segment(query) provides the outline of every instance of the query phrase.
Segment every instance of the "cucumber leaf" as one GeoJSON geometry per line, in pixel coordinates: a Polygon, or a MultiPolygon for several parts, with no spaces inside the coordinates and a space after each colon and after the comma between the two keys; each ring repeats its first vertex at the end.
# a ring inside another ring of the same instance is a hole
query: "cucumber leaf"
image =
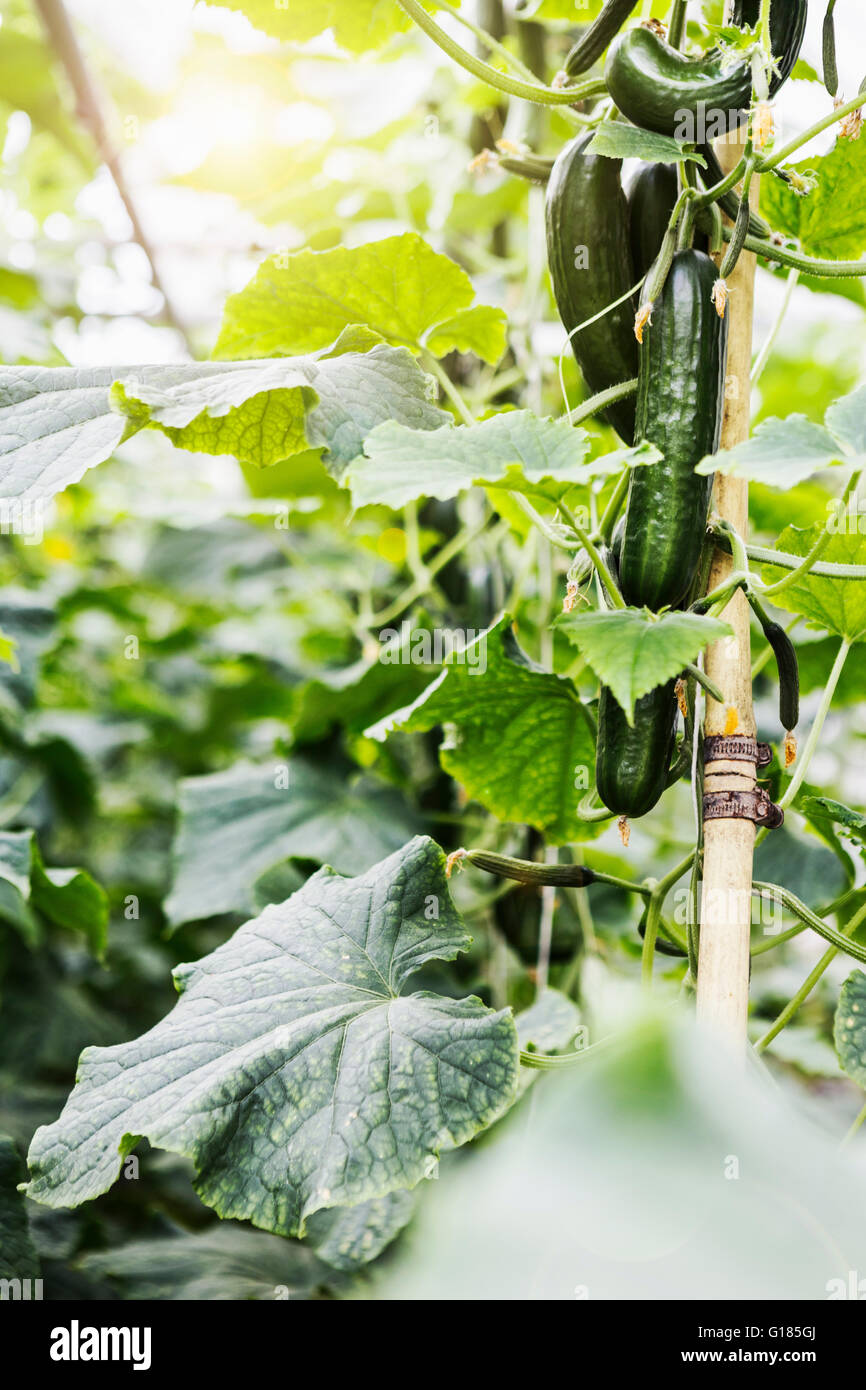
{"type": "Polygon", "coordinates": [[[339,46],[353,53],[359,54],[381,47],[396,34],[407,30],[412,22],[402,9],[391,0],[316,0],[315,4],[305,3],[301,0],[290,0],[289,4],[277,4],[272,0],[218,0],[219,7],[242,12],[255,27],[277,39],[296,42],[304,42],[330,30],[339,46]]]}
{"type": "Polygon", "coordinates": [[[356,457],[346,474],[355,507],[381,502],[395,509],[420,496],[448,499],[477,484],[498,484],[530,494],[540,489],[547,497],[563,496],[571,487],[620,470],[623,466],[656,462],[662,455],[646,443],[586,462],[592,441],[589,435],[563,419],[539,418],[531,410],[504,411],[474,425],[448,425],[432,431],[418,431],[391,421],[375,427],[365,442],[364,454],[356,457]]]}
{"type": "Polygon", "coordinates": [[[680,675],[686,665],[692,662],[707,645],[731,633],[729,625],[718,620],[684,612],[671,612],[658,616],[645,609],[628,608],[614,611],[585,611],[560,614],[555,624],[579,650],[603,684],[609,687],[625,713],[630,726],[634,721],[634,706],[639,699],[653,689],[680,675]]]}
{"type": "Polygon", "coordinates": [[[439,676],[415,702],[366,730],[369,737],[383,741],[392,731],[425,732],[441,724],[448,727],[439,753],[442,766],[466,788],[467,794],[503,820],[534,825],[554,843],[563,844],[598,832],[600,826],[580,820],[577,806],[593,783],[595,739],[592,716],[570,679],[547,671],[530,660],[519,647],[507,614],[465,649],[451,654],[439,676]]]}
{"type": "Polygon", "coordinates": [[[840,1063],[844,1071],[859,1085],[866,1087],[866,974],[860,970],[854,970],[844,983],[836,1010],[834,1026],[834,1039],[840,1063]]]}
{"type": "Polygon", "coordinates": [[[211,454],[232,454],[241,462],[263,467],[315,447],[326,449],[328,467],[336,476],[359,451],[366,432],[389,418],[420,429],[436,428],[448,418],[430,398],[436,386],[418,367],[408,350],[378,343],[366,351],[233,364],[217,362],[136,367],[78,368],[0,367],[0,486],[5,497],[47,498],[80,480],[86,470],[107,460],[121,442],[146,426],[160,429],[178,447],[211,454]]]}
{"type": "Polygon", "coordinates": [[[0,1138],[0,1278],[14,1280],[38,1278],[40,1273],[39,1260],[29,1233],[25,1199],[18,1191],[18,1184],[25,1180],[26,1172],[24,1164],[12,1139],[2,1134],[0,1138]]]}
{"type": "Polygon", "coordinates": [[[866,387],[861,386],[835,402],[827,409],[823,428],[799,413],[783,419],[772,417],[762,422],[749,440],[702,460],[695,470],[700,474],[724,473],[744,477],[753,482],[788,489],[803,483],[812,475],[836,463],[858,468],[866,467],[866,387]]]}
{"type": "Polygon", "coordinates": [[[826,155],[810,157],[790,167],[795,173],[816,175],[818,184],[806,195],[797,194],[781,179],[769,176],[761,180],[760,209],[774,228],[797,239],[805,253],[820,259],[840,260],[857,259],[866,251],[866,205],[863,198],[863,184],[866,177],[866,148],[862,140],[851,141],[840,137],[826,155]]]}
{"type": "Polygon", "coordinates": [[[418,233],[409,232],[353,248],[339,247],[319,252],[307,249],[291,254],[278,253],[264,261],[248,286],[228,298],[214,356],[225,359],[281,357],[314,352],[333,342],[349,325],[365,325],[393,345],[417,349],[426,344],[439,357],[470,342],[485,360],[496,362],[504,349],[504,316],[497,309],[466,316],[475,294],[468,274],[448,257],[435,252],[418,233]]]}
{"type": "Polygon", "coordinates": [[[705,167],[706,161],[702,156],[672,137],[655,132],[643,130],[621,121],[606,121],[598,126],[587,153],[618,159],[636,158],[646,162],[680,163],[690,160],[705,167]]]}
{"type": "MultiPolygon", "coordinates": [[[[790,612],[801,614],[811,623],[852,641],[866,638],[866,584],[860,581],[820,576],[810,572],[773,597],[774,604],[790,612]]],[[[866,535],[844,533],[832,534],[821,558],[823,563],[837,563],[862,566],[866,564],[866,535]]],[[[807,529],[788,527],[779,537],[776,548],[797,556],[806,556],[825,529],[821,523],[807,529]]],[[[775,582],[791,571],[768,564],[763,566],[763,576],[767,583],[775,582]]]]}
{"type": "Polygon", "coordinates": [[[471,943],[449,896],[444,853],[431,841],[420,836],[358,878],[344,878],[324,867],[284,904],[269,907],[209,956],[173,971],[180,999],[169,1016],[136,1041],[84,1051],[76,1085],[59,1120],[35,1133],[30,1153],[30,1196],[50,1206],[77,1205],[108,1190],[138,1139],[194,1159],[197,1192],[222,1217],[242,1219],[281,1235],[303,1235],[307,1218],[320,1209],[350,1205],[415,1186],[435,1171],[440,1152],[461,1146],[498,1117],[515,1099],[518,1065],[516,1030],[510,1011],[493,1012],[476,999],[401,993],[412,975],[431,960],[452,960],[471,943]]]}
{"type": "Polygon", "coordinates": [[[297,756],[280,765],[240,763],[224,771],[182,780],[179,791],[179,825],[174,849],[175,879],[164,909],[172,926],[225,913],[249,913],[256,908],[255,885],[260,878],[292,857],[330,864],[340,872],[360,873],[396,849],[419,828],[411,809],[396,790],[370,776],[353,784],[326,768],[297,756]]]}

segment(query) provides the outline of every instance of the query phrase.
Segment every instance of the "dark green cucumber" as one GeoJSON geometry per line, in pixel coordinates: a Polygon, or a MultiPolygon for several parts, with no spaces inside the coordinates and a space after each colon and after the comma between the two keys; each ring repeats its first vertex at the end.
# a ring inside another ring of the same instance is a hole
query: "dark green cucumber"
{"type": "MultiPolygon", "coordinates": [[[[621,161],[585,153],[592,134],[577,137],[566,145],[554,163],[546,191],[546,221],[548,261],[557,308],[568,333],[626,294],[637,279],[632,268],[628,237],[628,209],[621,183],[621,161]]],[[[630,298],[570,339],[575,359],[591,391],[595,393],[637,376],[638,355],[633,326],[636,305],[630,298]]],[[[609,407],[603,414],[627,445],[633,443],[635,408],[633,396],[609,407]]]]}
{"type": "Polygon", "coordinates": [[[698,250],[678,251],[644,334],[638,377],[636,439],[647,439],[664,454],[661,462],[632,469],[620,563],[620,581],[627,604],[655,609],[679,604],[688,594],[700,560],[712,487],[712,477],[696,475],[695,466],[718,447],[723,412],[728,318],[719,319],[711,298],[718,272],[710,258],[698,250]]]}
{"type": "Polygon", "coordinates": [[[749,602],[761,626],[763,634],[773,653],[776,663],[779,681],[779,709],[780,721],[787,734],[796,728],[799,719],[799,691],[800,687],[798,659],[794,645],[785,629],[770,618],[757,596],[749,593],[749,602]]]}
{"type": "Polygon", "coordinates": [[[643,163],[628,189],[629,235],[632,260],[637,279],[645,275],[657,257],[679,195],[678,175],[675,164],[643,163]]]}
{"type": "Polygon", "coordinates": [[[637,818],[647,813],[655,806],[665,789],[674,748],[678,709],[674,681],[652,690],[635,704],[633,726],[629,726],[624,712],[609,689],[602,685],[598,709],[598,734],[596,760],[596,780],[598,795],[606,807],[616,815],[637,818]]]}
{"type": "MultiPolygon", "coordinates": [[[[790,75],[799,57],[806,29],[808,5],[807,0],[773,0],[770,13],[770,30],[771,46],[777,70],[772,76],[769,86],[770,97],[774,96],[790,75]]],[[[735,0],[731,22],[738,26],[756,27],[760,18],[761,0],[735,0]]]]}
{"type": "Polygon", "coordinates": [[[588,71],[601,56],[636,6],[638,0],[607,0],[600,13],[571,48],[564,63],[564,70],[569,78],[574,78],[588,71]]]}
{"type": "Polygon", "coordinates": [[[835,0],[829,0],[828,6],[823,23],[822,46],[823,74],[825,87],[829,95],[835,97],[838,90],[838,72],[836,48],[835,20],[834,16],[835,0]]]}
{"type": "MultiPolygon", "coordinates": [[[[672,47],[654,31],[641,25],[619,35],[609,48],[605,66],[605,77],[610,94],[621,112],[635,124],[643,128],[697,142],[704,138],[697,128],[698,123],[712,125],[711,136],[721,135],[741,124],[751,100],[752,78],[751,65],[742,61],[728,65],[717,47],[698,57],[690,57],[672,47]]],[[[794,66],[802,44],[807,8],[806,0],[777,0],[771,11],[771,41],[780,72],[770,82],[770,93],[777,91],[794,66]]],[[[742,0],[737,9],[737,24],[753,23],[752,14],[759,14],[759,0],[742,0]]]]}

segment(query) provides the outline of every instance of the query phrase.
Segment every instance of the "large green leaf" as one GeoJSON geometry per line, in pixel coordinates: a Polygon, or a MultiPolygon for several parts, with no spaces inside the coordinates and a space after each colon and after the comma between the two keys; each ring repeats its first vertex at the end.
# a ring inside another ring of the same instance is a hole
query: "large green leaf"
{"type": "Polygon", "coordinates": [[[369,777],[352,784],[329,770],[299,757],[280,764],[256,765],[242,762],[223,772],[182,780],[179,791],[179,828],[175,846],[175,880],[164,909],[172,925],[226,913],[249,913],[256,908],[255,881],[292,856],[330,864],[340,872],[360,873],[397,848],[418,828],[415,816],[397,791],[369,777]]]}
{"type": "Polygon", "coordinates": [[[16,1188],[26,1177],[25,1166],[12,1139],[0,1134],[0,1279],[27,1279],[38,1278],[40,1273],[38,1256],[30,1238],[25,1200],[16,1188]]]}
{"type": "Polygon", "coordinates": [[[591,443],[590,435],[565,421],[538,417],[531,410],[505,411],[477,424],[462,426],[447,425],[434,431],[417,431],[390,421],[372,431],[347,473],[355,507],[377,502],[397,508],[412,499],[424,496],[447,499],[476,484],[503,484],[524,492],[546,483],[546,492],[563,493],[571,487],[629,466],[655,462],[662,456],[650,445],[644,444],[585,462],[591,443]]]}
{"type": "Polygon", "coordinates": [[[866,208],[863,197],[863,187],[866,176],[866,149],[862,140],[850,141],[840,137],[827,155],[809,158],[790,167],[798,173],[817,175],[817,185],[806,195],[798,195],[781,179],[769,177],[761,181],[761,208],[773,227],[798,239],[807,254],[820,258],[840,260],[857,259],[866,251],[866,208]]]}
{"type": "Polygon", "coordinates": [[[576,612],[560,615],[555,623],[578,648],[601,681],[610,688],[632,725],[635,702],[654,688],[681,674],[685,665],[693,661],[706,646],[731,632],[729,625],[717,620],[683,612],[670,612],[659,617],[648,610],[627,608],[622,610],[576,612]]]}
{"type": "Polygon", "coordinates": [[[327,450],[330,469],[338,474],[359,451],[366,433],[384,420],[395,419],[414,428],[436,428],[448,417],[430,399],[436,388],[405,349],[376,344],[369,351],[241,364],[215,362],[120,368],[0,368],[0,486],[5,497],[48,497],[79,480],[87,469],[105,461],[123,440],[147,425],[161,430],[179,447],[214,454],[232,454],[242,462],[264,466],[316,446],[327,450]]]}
{"type": "Polygon", "coordinates": [[[592,717],[569,679],[544,670],[522,653],[506,615],[462,652],[454,652],[433,684],[412,704],[368,730],[369,737],[384,739],[392,730],[427,731],[443,723],[448,731],[439,753],[443,767],[466,787],[467,793],[502,819],[536,826],[557,844],[587,836],[589,826],[578,817],[577,806],[592,783],[595,747],[592,717]]]}
{"type": "Polygon", "coordinates": [[[89,1253],[81,1260],[81,1267],[89,1274],[112,1285],[124,1298],[137,1300],[234,1301],[270,1301],[286,1298],[301,1302],[338,1281],[309,1247],[272,1235],[228,1222],[200,1233],[181,1232],[165,1237],[133,1241],[108,1250],[89,1253]]]}
{"type": "Polygon", "coordinates": [[[425,992],[403,995],[408,979],[428,961],[453,959],[470,944],[448,893],[444,854],[431,840],[419,837],[359,878],[343,878],[323,868],[285,903],[268,908],[209,956],[173,972],[181,998],[170,1016],[134,1042],[82,1053],[76,1086],[59,1120],[36,1132],[30,1152],[30,1196],[51,1206],[77,1205],[106,1191],[139,1138],[194,1159],[197,1171],[196,1190],[221,1216],[245,1219],[279,1234],[303,1234],[306,1219],[320,1209],[357,1203],[414,1186],[435,1171],[439,1153],[464,1144],[505,1110],[514,1098],[518,1070],[516,1030],[509,1010],[495,1013],[475,998],[452,999],[425,992]]]}
{"type": "Polygon", "coordinates": [[[45,868],[32,829],[18,832],[0,831],[0,917],[14,925],[31,945],[37,945],[41,939],[43,919],[81,934],[94,954],[99,955],[104,951],[108,922],[108,901],[104,890],[83,870],[72,868],[45,868]]]}
{"type": "MultiPolygon", "coordinates": [[[[774,604],[791,612],[801,614],[812,622],[850,640],[866,635],[866,583],[817,575],[811,572],[774,596],[774,604]]],[[[843,533],[832,535],[821,557],[823,563],[866,565],[866,535],[843,533]]],[[[779,538],[777,545],[779,550],[799,556],[807,555],[824,530],[823,525],[817,524],[807,529],[788,527],[779,538]]],[[[778,566],[764,565],[763,572],[766,582],[775,582],[791,572],[778,566]]]]}
{"type": "Polygon", "coordinates": [[[835,1015],[834,1038],[840,1063],[845,1072],[861,1086],[866,1087],[866,974],[860,970],[855,970],[844,983],[835,1015]]]}
{"type": "Polygon", "coordinates": [[[598,127],[589,148],[588,153],[617,159],[637,158],[646,162],[657,162],[676,163],[690,161],[705,165],[705,161],[702,156],[687,148],[678,140],[653,131],[643,130],[621,121],[605,121],[598,127]]]}
{"type": "Polygon", "coordinates": [[[760,423],[751,438],[728,450],[723,450],[702,460],[695,471],[702,474],[718,472],[744,477],[750,481],[788,490],[804,482],[814,474],[837,463],[860,468],[866,465],[866,387],[860,387],[834,403],[827,409],[823,428],[801,414],[794,414],[784,419],[770,418],[760,423]]]}
{"type": "Polygon", "coordinates": [[[393,0],[317,0],[313,5],[307,0],[288,0],[278,5],[272,0],[217,0],[221,7],[242,11],[255,27],[279,39],[304,42],[330,29],[339,45],[353,53],[362,53],[381,46],[394,35],[410,27],[411,20],[393,0]]]}
{"type": "Polygon", "coordinates": [[[489,310],[479,323],[477,316],[468,321],[462,312],[470,307],[475,292],[467,274],[451,259],[434,251],[420,235],[410,232],[353,248],[339,247],[319,252],[306,249],[290,255],[277,254],[264,261],[248,286],[228,299],[214,356],[231,359],[287,356],[313,352],[334,341],[350,325],[365,325],[394,345],[415,348],[428,340],[438,356],[466,345],[468,331],[485,358],[496,362],[504,346],[501,311],[489,310]]]}

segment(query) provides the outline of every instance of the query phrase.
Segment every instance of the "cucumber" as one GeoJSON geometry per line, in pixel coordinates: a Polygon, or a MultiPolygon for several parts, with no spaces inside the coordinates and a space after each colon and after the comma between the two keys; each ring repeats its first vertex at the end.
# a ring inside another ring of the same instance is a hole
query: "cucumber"
{"type": "Polygon", "coordinates": [[[636,6],[638,0],[607,0],[600,13],[594,22],[590,24],[568,53],[564,65],[564,72],[572,79],[588,71],[608,46],[636,6]]]}
{"type": "Polygon", "coordinates": [[[632,260],[637,279],[645,275],[657,257],[679,194],[678,174],[675,164],[644,163],[632,181],[628,191],[629,235],[632,260]]]}
{"type": "MultiPolygon", "coordinates": [[[[705,188],[710,188],[721,181],[724,176],[723,171],[711,144],[703,143],[699,148],[707,166],[699,171],[705,188]]],[[[735,221],[739,212],[739,196],[732,188],[718,199],[718,205],[731,221],[735,221]]],[[[762,216],[756,210],[750,209],[748,231],[750,235],[762,238],[769,237],[772,229],[762,216]]]]}
{"type": "MultiPolygon", "coordinates": [[[[702,119],[712,121],[715,136],[741,125],[751,100],[752,76],[750,63],[740,61],[728,66],[717,47],[698,57],[688,57],[649,28],[637,27],[620,34],[609,48],[605,66],[605,77],[610,94],[621,112],[637,126],[664,134],[683,137],[684,117],[691,117],[694,141],[698,141],[697,123],[702,119]]],[[[771,40],[779,71],[769,83],[773,95],[790,73],[800,52],[807,17],[807,0],[776,0],[771,9],[771,40]]],[[[756,23],[761,0],[741,0],[735,12],[735,23],[756,23]]]]}
{"type": "MultiPolygon", "coordinates": [[[[621,161],[585,153],[592,133],[577,137],[564,147],[555,162],[546,188],[546,221],[548,260],[556,304],[567,333],[625,295],[637,279],[632,266],[628,235],[628,209],[621,183],[621,161]],[[586,265],[575,264],[585,247],[586,265]]],[[[593,394],[637,376],[638,353],[633,331],[635,304],[631,298],[570,339],[576,362],[593,394]]],[[[633,396],[608,408],[603,414],[627,445],[633,443],[635,408],[633,396]]]]}
{"type": "Polygon", "coordinates": [[[606,807],[616,815],[637,818],[647,813],[655,806],[665,789],[675,744],[678,709],[674,680],[650,691],[635,704],[633,727],[629,726],[624,712],[609,689],[602,685],[598,709],[598,733],[596,759],[596,780],[598,795],[606,807]]]}
{"type": "Polygon", "coordinates": [[[661,295],[655,303],[651,323],[645,328],[638,375],[636,438],[649,440],[663,453],[663,461],[631,470],[620,562],[620,582],[627,604],[655,609],[679,604],[687,595],[700,562],[713,480],[693,472],[698,462],[717,450],[723,414],[728,318],[719,319],[710,297],[718,272],[710,258],[699,250],[678,251],[661,295]]]}
{"type": "MultiPolygon", "coordinates": [[[[778,71],[771,78],[769,86],[770,97],[774,96],[790,75],[800,54],[806,28],[808,5],[807,0],[774,0],[770,13],[770,27],[771,47],[778,71]]],[[[754,27],[759,23],[761,0],[735,0],[732,17],[733,25],[754,27]]]]}

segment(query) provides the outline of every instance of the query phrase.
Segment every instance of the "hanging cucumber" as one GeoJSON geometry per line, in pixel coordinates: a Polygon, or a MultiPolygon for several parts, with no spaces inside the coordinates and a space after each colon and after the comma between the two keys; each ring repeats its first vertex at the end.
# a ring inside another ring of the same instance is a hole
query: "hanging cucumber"
{"type": "MultiPolygon", "coordinates": [[[[627,294],[637,279],[632,268],[628,237],[628,210],[620,179],[621,161],[587,154],[586,148],[592,138],[592,133],[575,138],[562,149],[551,171],[546,194],[546,222],[548,261],[557,308],[568,333],[627,294]]],[[[575,359],[593,394],[637,376],[637,345],[633,335],[634,301],[630,298],[570,339],[575,359]]],[[[610,406],[603,414],[627,445],[633,442],[635,401],[630,398],[610,406]]]]}
{"type": "Polygon", "coordinates": [[[679,194],[677,169],[674,164],[646,163],[639,169],[628,190],[629,239],[633,266],[638,279],[646,273],[657,257],[679,194]]]}
{"type": "Polygon", "coordinates": [[[702,251],[688,250],[676,253],[664,289],[655,304],[640,353],[637,397],[636,438],[650,440],[664,455],[661,462],[632,469],[620,561],[620,580],[626,603],[656,609],[681,603],[692,583],[701,557],[713,479],[695,474],[695,465],[718,448],[723,413],[728,321],[717,316],[711,297],[718,272],[713,262],[702,251]]]}
{"type": "Polygon", "coordinates": [[[838,91],[838,72],[836,48],[835,20],[834,18],[835,0],[829,0],[828,6],[823,23],[822,44],[823,73],[825,88],[830,96],[835,97],[838,91]]]}
{"type": "Polygon", "coordinates": [[[567,76],[572,79],[588,71],[603,53],[636,6],[638,0],[607,0],[600,13],[594,22],[590,24],[568,53],[563,67],[567,76]]]}
{"type": "Polygon", "coordinates": [[[776,663],[779,681],[779,716],[783,728],[788,735],[796,729],[799,719],[799,666],[795,647],[788,633],[777,623],[770,618],[755,594],[748,594],[748,600],[760,624],[763,634],[773,653],[776,663]]]}
{"type": "MultiPolygon", "coordinates": [[[[717,47],[698,57],[690,57],[666,43],[654,30],[640,26],[619,35],[609,49],[605,66],[605,77],[609,91],[618,108],[635,126],[698,142],[704,138],[698,127],[712,121],[712,136],[720,135],[742,123],[752,95],[752,65],[742,61],[731,64],[717,47]]],[[[801,47],[807,14],[806,0],[777,0],[771,11],[771,41],[779,72],[771,77],[770,92],[775,93],[793,68],[801,47]]],[[[744,0],[738,7],[737,24],[756,22],[749,17],[759,13],[760,0],[744,0]]]]}
{"type": "Polygon", "coordinates": [[[674,749],[678,707],[675,691],[676,682],[672,681],[654,689],[637,701],[634,711],[634,724],[629,726],[624,712],[609,689],[602,685],[598,709],[598,730],[596,760],[596,780],[598,795],[606,807],[616,815],[637,819],[655,806],[665,789],[674,749]]]}
{"type": "MultiPolygon", "coordinates": [[[[808,5],[807,0],[773,0],[770,12],[770,33],[771,47],[777,71],[770,76],[769,95],[773,97],[791,74],[800,54],[806,28],[808,5]]],[[[761,0],[735,0],[731,21],[738,26],[756,27],[760,19],[761,0]]]]}
{"type": "MultiPolygon", "coordinates": [[[[721,181],[724,176],[721,166],[711,144],[703,143],[699,148],[707,166],[699,171],[705,188],[710,188],[721,181]]],[[[733,222],[737,219],[739,208],[739,199],[736,190],[732,189],[718,198],[718,205],[733,222]]],[[[770,236],[772,230],[769,225],[759,213],[752,209],[749,215],[748,231],[750,235],[765,238],[770,236]]]]}

